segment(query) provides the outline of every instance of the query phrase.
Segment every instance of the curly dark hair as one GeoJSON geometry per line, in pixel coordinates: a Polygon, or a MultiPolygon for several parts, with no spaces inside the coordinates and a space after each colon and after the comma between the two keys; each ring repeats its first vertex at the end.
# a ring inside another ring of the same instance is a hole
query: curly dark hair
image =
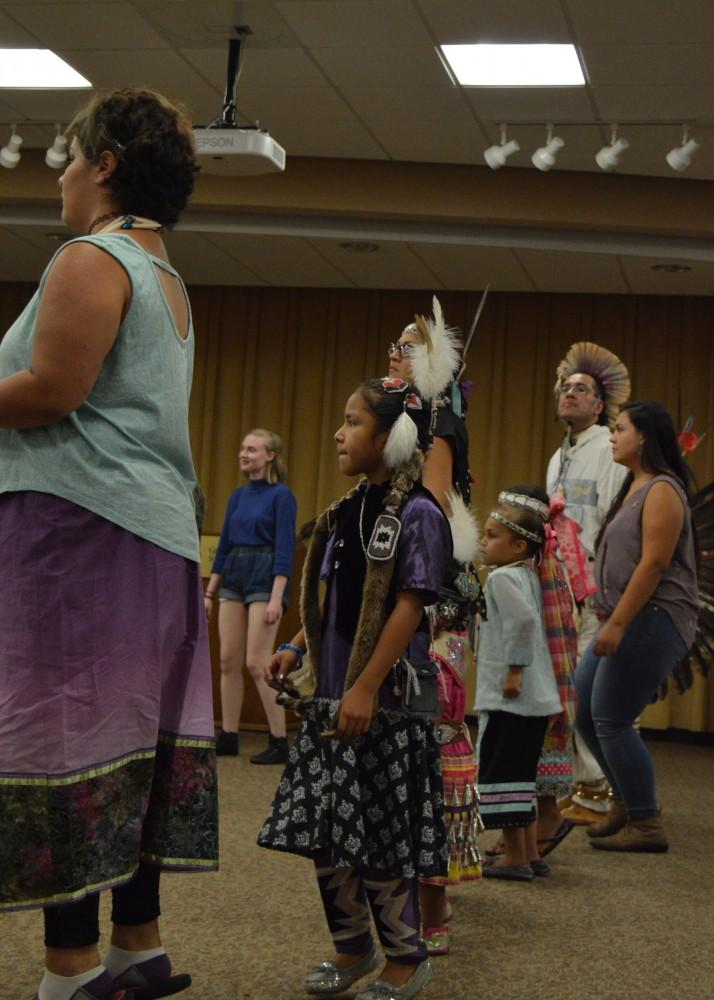
{"type": "Polygon", "coordinates": [[[97,163],[104,150],[111,150],[118,157],[118,165],[107,182],[121,212],[152,218],[168,227],[176,223],[193,190],[199,168],[196,162],[191,122],[185,112],[157,92],[143,89],[127,88],[97,95],[79,112],[66,129],[70,142],[75,136],[86,160],[97,163]]]}

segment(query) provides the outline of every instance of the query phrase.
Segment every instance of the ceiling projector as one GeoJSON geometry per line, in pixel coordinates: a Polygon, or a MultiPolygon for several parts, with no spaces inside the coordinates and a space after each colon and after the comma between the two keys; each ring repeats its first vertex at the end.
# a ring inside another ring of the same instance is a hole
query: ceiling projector
{"type": "Polygon", "coordinates": [[[265,130],[254,127],[215,127],[194,127],[194,137],[197,153],[201,158],[202,169],[205,173],[237,176],[279,172],[285,170],[286,152],[265,130]]]}
{"type": "Polygon", "coordinates": [[[194,126],[193,131],[197,155],[202,159],[202,168],[205,173],[238,176],[285,171],[286,151],[258,124],[239,124],[236,119],[236,103],[237,85],[240,66],[241,38],[231,38],[229,44],[227,79],[222,112],[206,126],[194,126]]]}

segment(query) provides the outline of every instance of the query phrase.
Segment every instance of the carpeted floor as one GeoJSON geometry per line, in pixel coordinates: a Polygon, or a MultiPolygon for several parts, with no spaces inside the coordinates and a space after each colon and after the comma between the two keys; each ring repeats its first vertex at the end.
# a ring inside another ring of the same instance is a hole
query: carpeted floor
{"type": "MultiPolygon", "coordinates": [[[[574,830],[552,856],[552,875],[529,884],[482,882],[455,891],[451,956],[433,960],[439,977],[422,994],[430,1000],[700,1000],[711,995],[714,972],[714,865],[710,851],[714,796],[714,748],[656,742],[652,744],[672,847],[667,856],[610,855],[590,849],[581,830],[574,830]]],[[[301,986],[305,970],[331,954],[310,863],[256,848],[255,839],[280,774],[280,768],[251,766],[247,758],[265,739],[250,734],[243,737],[241,758],[221,760],[221,870],[219,874],[167,876],[163,882],[164,938],[178,971],[191,971],[195,985],[182,996],[189,1000],[296,1000],[305,996],[301,986]]],[[[31,1000],[42,970],[41,915],[35,911],[0,916],[0,1000],[31,1000]]],[[[105,898],[102,911],[105,928],[109,909],[105,898]]]]}

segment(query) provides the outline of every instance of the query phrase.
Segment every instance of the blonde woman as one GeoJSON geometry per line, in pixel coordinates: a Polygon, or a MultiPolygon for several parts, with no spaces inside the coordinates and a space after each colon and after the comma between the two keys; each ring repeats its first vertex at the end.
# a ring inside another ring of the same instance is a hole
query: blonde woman
{"type": "Polygon", "coordinates": [[[286,471],[282,456],[282,440],[270,430],[255,429],[244,437],[239,453],[240,469],[249,482],[234,491],[229,500],[219,544],[205,595],[206,612],[210,621],[214,602],[219,600],[218,623],[220,642],[222,728],[217,741],[217,754],[235,756],[239,751],[238,729],[244,698],[243,665],[247,667],[256,684],[269,724],[269,743],[267,749],[249,758],[255,764],[279,764],[287,761],[287,747],[285,713],[265,683],[264,672],[274,647],[277,630],[284,610],[289,601],[289,578],[292,571],[295,542],[296,500],[284,480],[286,471]]]}

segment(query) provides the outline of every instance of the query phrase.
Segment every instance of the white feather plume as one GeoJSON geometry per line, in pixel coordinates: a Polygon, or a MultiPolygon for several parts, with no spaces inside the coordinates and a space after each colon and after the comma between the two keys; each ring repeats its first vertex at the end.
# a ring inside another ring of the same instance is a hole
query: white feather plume
{"type": "Polygon", "coordinates": [[[384,450],[384,457],[385,465],[390,469],[395,469],[410,460],[416,450],[418,442],[418,430],[416,424],[405,411],[397,419],[391,429],[384,450]]]}
{"type": "Polygon", "coordinates": [[[432,399],[442,393],[454,378],[460,363],[460,340],[455,330],[446,325],[439,300],[433,296],[433,318],[426,320],[431,344],[415,344],[410,358],[411,380],[423,398],[432,399]]]}
{"type": "Polygon", "coordinates": [[[461,496],[454,491],[447,491],[447,498],[451,508],[449,519],[453,541],[453,552],[455,560],[460,563],[471,563],[476,562],[480,555],[479,526],[473,511],[467,508],[461,496]]]}

